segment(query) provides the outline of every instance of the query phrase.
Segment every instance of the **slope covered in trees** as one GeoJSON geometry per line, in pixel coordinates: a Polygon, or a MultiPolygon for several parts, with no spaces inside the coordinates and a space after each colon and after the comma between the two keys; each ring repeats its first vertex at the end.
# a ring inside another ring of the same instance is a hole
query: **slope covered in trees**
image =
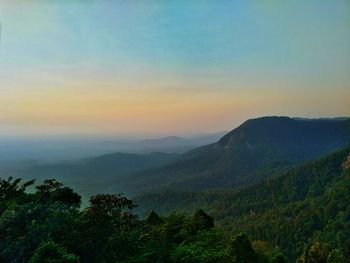
{"type": "Polygon", "coordinates": [[[118,153],[99,156],[83,160],[47,165],[35,165],[10,175],[26,178],[33,178],[40,179],[55,178],[69,184],[82,194],[83,198],[86,203],[89,196],[101,192],[109,193],[122,192],[132,196],[151,191],[163,189],[197,191],[207,190],[225,187],[243,187],[254,184],[275,176],[298,164],[317,157],[350,143],[350,119],[312,120],[303,120],[284,117],[265,117],[247,121],[226,135],[216,143],[198,148],[181,155],[161,153],[145,154],[147,155],[118,153]]]}
{"type": "Polygon", "coordinates": [[[151,170],[132,176],[131,185],[143,192],[156,189],[165,188],[172,190],[180,190],[198,191],[230,186],[239,187],[252,185],[287,170],[296,164],[308,161],[350,144],[350,119],[296,119],[285,117],[263,117],[247,121],[226,135],[216,143],[190,151],[181,157],[181,159],[164,167],[151,170]]]}
{"type": "Polygon", "coordinates": [[[350,261],[350,147],[304,165],[276,178],[236,192],[186,193],[172,193],[144,196],[136,201],[145,209],[147,202],[151,202],[158,211],[165,212],[165,205],[183,207],[188,213],[173,210],[165,216],[160,216],[151,210],[144,219],[139,219],[133,211],[135,207],[134,202],[120,194],[102,194],[91,197],[89,207],[80,209],[81,197],[71,189],[54,180],[48,180],[29,193],[25,190],[32,185],[33,180],[22,184],[20,179],[0,179],[0,262],[125,262],[161,262],[246,263],[291,262],[344,263],[350,261]]]}
{"type": "Polygon", "coordinates": [[[178,209],[189,212],[200,207],[204,209],[214,216],[218,223],[226,232],[233,233],[245,232],[255,239],[266,240],[279,247],[292,259],[301,254],[305,247],[310,241],[325,242],[341,250],[349,249],[350,235],[350,149],[349,147],[327,156],[294,169],[278,177],[239,191],[222,191],[195,193],[177,192],[166,192],[143,195],[135,200],[140,205],[139,212],[143,213],[152,208],[165,214],[171,210],[178,209]]]}
{"type": "MultiPolygon", "coordinates": [[[[173,212],[163,218],[153,211],[142,221],[133,212],[134,205],[132,201],[120,194],[112,195],[104,194],[91,197],[89,207],[79,210],[81,197],[71,189],[54,180],[48,180],[36,187],[36,191],[30,194],[25,192],[26,188],[31,185],[32,181],[21,184],[21,179],[0,179],[0,262],[20,262],[41,263],[45,262],[68,263],[88,262],[155,263],[159,262],[180,263],[278,263],[293,262],[285,257],[278,246],[273,245],[274,241],[258,240],[251,241],[246,234],[234,234],[240,229],[238,225],[231,231],[226,228],[217,227],[212,217],[202,210],[198,210],[189,217],[179,212],[173,212]]],[[[336,241],[348,237],[344,229],[344,222],[340,221],[331,226],[339,233],[328,231],[324,239],[314,240],[310,239],[305,245],[296,262],[301,263],[310,262],[325,263],[345,263],[350,261],[349,244],[343,241],[340,247],[336,241]]],[[[283,231],[283,228],[276,226],[275,231],[283,231]]],[[[255,228],[251,225],[250,227],[254,233],[255,228]]],[[[303,226],[299,221],[299,228],[303,226]]],[[[292,241],[288,242],[293,245],[292,241]]]]}
{"type": "Polygon", "coordinates": [[[90,195],[102,192],[123,192],[129,195],[135,195],[145,192],[162,189],[198,191],[232,186],[237,187],[242,187],[254,184],[287,170],[295,165],[315,158],[344,146],[350,143],[350,119],[303,120],[284,117],[264,117],[247,121],[226,135],[216,143],[198,148],[181,155],[161,153],[145,154],[134,154],[116,153],[99,156],[83,160],[47,165],[36,165],[10,175],[26,178],[35,178],[40,179],[55,178],[69,184],[81,193],[86,201],[90,195]]]}

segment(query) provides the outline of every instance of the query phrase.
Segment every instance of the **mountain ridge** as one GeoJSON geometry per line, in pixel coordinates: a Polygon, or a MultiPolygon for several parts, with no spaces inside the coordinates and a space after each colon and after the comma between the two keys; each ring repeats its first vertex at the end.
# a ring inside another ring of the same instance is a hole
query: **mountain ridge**
{"type": "Polygon", "coordinates": [[[197,148],[176,156],[162,153],[154,155],[136,155],[124,153],[114,153],[85,159],[81,161],[60,165],[36,165],[34,169],[26,168],[17,176],[36,178],[41,178],[45,177],[61,179],[77,188],[84,195],[87,191],[91,194],[103,191],[112,192],[123,192],[131,196],[147,192],[155,192],[165,190],[199,191],[234,187],[239,188],[255,184],[287,170],[296,165],[318,157],[350,143],[350,120],[324,120],[302,121],[287,117],[264,117],[255,119],[250,119],[228,133],[215,143],[197,148]],[[85,191],[81,186],[86,185],[89,190],[85,191]]]}
{"type": "MultiPolygon", "coordinates": [[[[287,117],[263,117],[248,120],[221,138],[218,142],[188,151],[177,161],[161,168],[134,176],[135,179],[152,178],[155,184],[164,188],[173,188],[198,191],[208,189],[230,185],[239,186],[244,186],[258,182],[268,177],[271,170],[259,175],[258,170],[262,170],[269,166],[274,166],[276,170],[289,168],[295,164],[315,158],[344,146],[350,142],[350,120],[324,120],[302,121],[287,117]]],[[[149,188],[145,191],[154,189],[149,188]]]]}

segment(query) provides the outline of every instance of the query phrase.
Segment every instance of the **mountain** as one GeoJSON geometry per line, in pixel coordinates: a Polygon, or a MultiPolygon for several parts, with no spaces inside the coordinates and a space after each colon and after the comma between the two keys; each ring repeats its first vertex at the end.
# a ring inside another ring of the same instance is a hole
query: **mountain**
{"type": "Polygon", "coordinates": [[[291,258],[301,254],[305,245],[312,241],[326,242],[335,247],[344,248],[350,244],[350,146],[334,153],[291,170],[273,179],[267,180],[259,184],[240,190],[235,189],[206,192],[167,192],[147,194],[135,198],[140,214],[146,214],[152,210],[161,211],[164,215],[175,209],[187,212],[192,212],[199,208],[204,209],[217,220],[221,228],[230,233],[244,232],[256,240],[269,240],[274,246],[278,246],[291,258]]]}
{"type": "Polygon", "coordinates": [[[19,177],[28,178],[32,177],[40,181],[45,179],[54,178],[72,186],[80,192],[85,200],[91,195],[103,192],[111,193],[122,192],[129,194],[133,190],[128,188],[126,179],[129,174],[144,170],[163,166],[175,161],[180,156],[176,154],[160,153],[142,154],[114,153],[95,157],[83,159],[76,161],[45,164],[38,164],[15,171],[11,175],[15,175],[19,177]]]}
{"type": "Polygon", "coordinates": [[[226,187],[242,187],[254,184],[271,177],[298,164],[321,156],[337,149],[350,143],[350,119],[297,119],[286,117],[265,117],[249,120],[224,136],[218,142],[192,150],[184,154],[178,161],[163,167],[132,175],[132,187],[144,192],[162,189],[198,191],[226,187]]]}
{"type": "MultiPolygon", "coordinates": [[[[208,143],[199,144],[193,140],[175,136],[169,136],[167,137],[159,138],[142,140],[132,141],[105,141],[104,143],[109,147],[113,147],[123,152],[136,153],[142,154],[143,153],[159,152],[174,153],[182,153],[200,146],[207,144],[208,143]]],[[[214,140],[210,142],[214,142],[214,140]]]]}
{"type": "MultiPolygon", "coordinates": [[[[142,154],[135,154],[117,153],[99,156],[78,161],[35,166],[21,170],[16,175],[22,177],[39,178],[54,178],[61,180],[77,189],[85,197],[100,192],[123,192],[132,197],[149,191],[178,190],[198,191],[229,187],[239,188],[254,184],[281,173],[300,163],[317,157],[350,143],[350,120],[299,120],[286,117],[265,117],[247,121],[220,139],[216,143],[194,149],[183,154],[168,154],[164,153],[142,154]]],[[[175,137],[160,140],[171,142],[178,141],[183,139],[175,137]]]]}
{"type": "Polygon", "coordinates": [[[123,141],[105,141],[101,144],[107,149],[117,149],[121,152],[136,153],[140,154],[156,152],[177,153],[183,153],[192,149],[215,142],[219,140],[227,132],[217,132],[219,133],[207,134],[202,134],[194,136],[188,138],[184,138],[176,136],[171,136],[160,138],[141,140],[129,141],[131,140],[123,141]]]}
{"type": "Polygon", "coordinates": [[[185,138],[174,136],[170,136],[162,138],[148,139],[103,139],[99,137],[45,137],[41,138],[35,137],[22,138],[0,137],[0,169],[8,167],[10,165],[22,165],[22,162],[28,160],[35,160],[41,162],[54,162],[60,160],[69,160],[78,159],[118,152],[141,154],[147,154],[155,152],[178,153],[183,153],[189,150],[218,141],[226,132],[217,132],[219,133],[199,134],[190,136],[185,138]]]}

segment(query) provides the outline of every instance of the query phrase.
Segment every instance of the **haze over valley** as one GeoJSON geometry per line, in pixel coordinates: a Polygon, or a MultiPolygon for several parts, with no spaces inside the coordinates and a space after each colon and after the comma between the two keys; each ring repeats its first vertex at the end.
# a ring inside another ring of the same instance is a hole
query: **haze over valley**
{"type": "Polygon", "coordinates": [[[318,0],[295,1],[265,0],[185,0],[167,1],[153,0],[131,1],[87,0],[51,1],[0,0],[0,263],[299,263],[350,263],[350,2],[346,0],[318,0]]]}

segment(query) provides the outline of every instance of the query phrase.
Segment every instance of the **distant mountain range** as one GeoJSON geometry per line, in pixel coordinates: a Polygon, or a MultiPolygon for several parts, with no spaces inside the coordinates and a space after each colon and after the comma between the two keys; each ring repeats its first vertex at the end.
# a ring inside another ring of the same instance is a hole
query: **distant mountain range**
{"type": "MultiPolygon", "coordinates": [[[[135,153],[112,153],[73,161],[42,165],[33,160],[25,163],[22,169],[13,170],[7,174],[29,179],[36,178],[40,181],[49,178],[54,178],[65,183],[83,196],[84,206],[91,195],[102,193],[124,193],[135,201],[138,206],[137,213],[142,217],[154,210],[163,215],[179,210],[189,214],[199,209],[203,209],[213,217],[220,231],[231,234],[247,233],[258,247],[267,246],[266,240],[275,248],[280,249],[292,260],[303,253],[304,248],[313,242],[325,242],[331,247],[340,248],[350,259],[350,118],[322,119],[306,119],[283,117],[264,117],[248,120],[213,143],[190,150],[184,153],[167,153],[165,149],[187,144],[187,140],[176,137],[139,141],[138,148],[147,151],[162,146],[165,151],[145,154],[135,153]]],[[[114,142],[105,142],[112,147],[114,142]]]]}
{"type": "MultiPolygon", "coordinates": [[[[285,117],[264,117],[249,120],[224,136],[215,143],[200,147],[182,154],[159,153],[155,154],[135,154],[115,153],[73,162],[68,162],[49,165],[35,165],[17,172],[17,176],[35,178],[54,178],[63,180],[84,195],[102,192],[123,192],[132,196],[151,191],[173,190],[190,191],[198,191],[227,188],[240,188],[255,184],[284,172],[298,164],[314,159],[346,145],[350,143],[350,119],[327,119],[303,120],[285,117]]],[[[159,143],[167,146],[188,141],[177,137],[168,137],[158,140],[150,140],[139,142],[141,148],[150,149],[151,145],[159,143]]]]}
{"type": "Polygon", "coordinates": [[[141,154],[146,154],[154,152],[177,153],[183,153],[189,150],[215,142],[221,138],[227,132],[220,132],[216,133],[200,134],[190,136],[185,138],[173,136],[151,139],[122,139],[104,140],[98,137],[84,138],[36,138],[18,139],[0,138],[0,168],[6,166],[13,165],[19,165],[30,162],[51,162],[61,160],[68,160],[77,159],[117,152],[141,154]]]}
{"type": "Polygon", "coordinates": [[[218,140],[228,132],[217,132],[219,133],[207,134],[203,134],[195,136],[188,138],[184,138],[176,136],[171,136],[160,138],[141,140],[129,141],[131,140],[121,141],[123,140],[115,141],[106,141],[102,142],[106,149],[118,149],[118,151],[123,152],[143,154],[144,153],[158,152],[173,153],[183,153],[190,150],[207,144],[212,143],[218,140]]]}
{"type": "Polygon", "coordinates": [[[182,155],[179,160],[164,167],[140,173],[132,177],[132,187],[144,192],[164,188],[175,190],[183,190],[196,191],[226,187],[242,187],[254,184],[290,168],[295,165],[321,156],[346,145],[350,143],[350,119],[328,119],[302,120],[285,117],[264,117],[249,120],[224,136],[218,142],[192,150],[182,155]]]}

